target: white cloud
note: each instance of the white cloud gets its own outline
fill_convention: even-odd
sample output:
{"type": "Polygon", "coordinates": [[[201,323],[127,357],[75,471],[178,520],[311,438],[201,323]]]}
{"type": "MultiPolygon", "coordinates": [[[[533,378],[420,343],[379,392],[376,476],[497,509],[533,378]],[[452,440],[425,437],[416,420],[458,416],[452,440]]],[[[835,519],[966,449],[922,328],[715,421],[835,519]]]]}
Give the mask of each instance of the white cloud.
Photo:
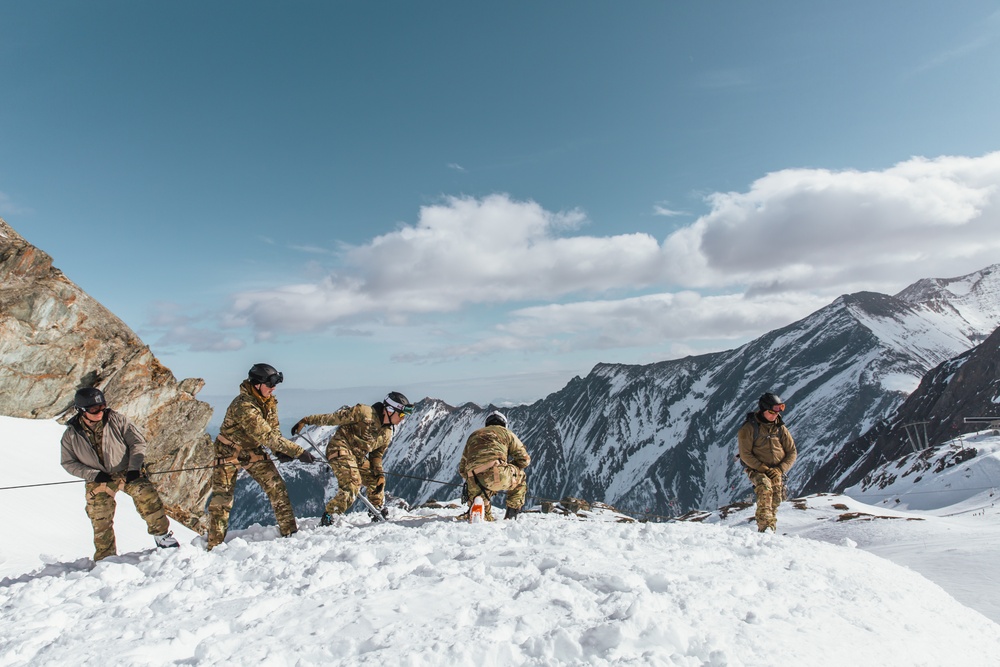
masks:
{"type": "Polygon", "coordinates": [[[764,175],[745,191],[710,194],[711,212],[660,241],[647,234],[588,235],[580,233],[587,221],[582,211],[548,212],[536,203],[498,194],[483,198],[452,197],[421,209],[418,222],[377,237],[364,245],[341,249],[339,269],[318,280],[237,294],[225,321],[231,326],[250,326],[265,339],[277,332],[317,331],[375,321],[388,325],[408,324],[415,315],[441,315],[473,305],[492,306],[517,305],[506,323],[472,343],[451,339],[437,351],[421,353],[420,359],[476,355],[490,350],[637,346],[659,341],[736,338],[759,334],[808,314],[840,294],[864,289],[893,292],[922,277],[954,277],[998,262],[1000,246],[1000,156],[1000,151],[980,157],[913,158],[880,172],[789,169],[764,175]],[[655,289],[663,293],[638,296],[655,289]]]}

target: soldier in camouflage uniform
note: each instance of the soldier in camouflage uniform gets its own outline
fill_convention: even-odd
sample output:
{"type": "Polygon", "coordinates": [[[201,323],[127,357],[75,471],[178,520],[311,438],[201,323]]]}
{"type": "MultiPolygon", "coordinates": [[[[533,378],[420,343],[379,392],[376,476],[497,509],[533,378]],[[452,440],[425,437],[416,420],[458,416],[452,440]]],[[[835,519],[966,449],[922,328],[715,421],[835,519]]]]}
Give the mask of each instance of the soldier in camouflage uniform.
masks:
{"type": "Polygon", "coordinates": [[[260,485],[270,500],[281,535],[287,536],[297,531],[297,525],[285,483],[264,448],[268,448],[285,461],[295,458],[305,463],[315,462],[313,456],[280,434],[276,399],[273,395],[276,385],[283,381],[283,374],[268,364],[255,364],[248,373],[248,378],[240,386],[240,393],[229,405],[215,443],[216,464],[212,477],[212,494],[209,503],[209,524],[207,546],[210,550],[224,541],[234,500],[233,491],[238,472],[243,468],[260,485]]]}
{"type": "Polygon", "coordinates": [[[68,423],[61,441],[61,464],[68,473],[85,480],[86,512],[94,527],[95,562],[116,554],[116,542],[113,524],[116,507],[115,493],[122,490],[132,498],[157,546],[161,548],[177,547],[178,543],[169,530],[169,524],[159,494],[146,476],[143,468],[146,441],[142,433],[122,414],[107,408],[103,392],[95,387],[77,390],[74,401],[77,413],[68,423]]]}
{"type": "Polygon", "coordinates": [[[459,466],[459,474],[466,482],[469,507],[477,496],[482,496],[484,504],[484,518],[488,521],[493,521],[491,498],[498,491],[508,491],[505,519],[515,519],[523,506],[527,492],[526,476],[524,470],[530,463],[530,456],[517,436],[507,429],[507,419],[502,413],[495,411],[487,417],[484,428],[478,429],[468,437],[459,466]]]}
{"type": "Polygon", "coordinates": [[[737,435],[740,458],[745,467],[745,471],[753,485],[757,500],[755,516],[759,532],[776,531],[776,512],[786,493],[784,478],[796,460],[797,454],[794,440],[779,414],[786,408],[784,402],[774,393],[764,393],[758,401],[758,411],[749,413],[737,435]]]}
{"type": "Polygon", "coordinates": [[[383,401],[368,405],[345,406],[333,413],[307,416],[296,423],[292,430],[294,436],[306,425],[334,425],[339,427],[327,444],[326,456],[338,482],[338,494],[327,503],[320,525],[330,525],[334,514],[343,514],[355,502],[362,486],[367,488],[369,501],[386,516],[388,511],[382,507],[384,499],[385,478],[383,468],[383,457],[389,446],[396,428],[405,417],[413,412],[413,406],[403,394],[394,391],[389,393],[383,401]]]}

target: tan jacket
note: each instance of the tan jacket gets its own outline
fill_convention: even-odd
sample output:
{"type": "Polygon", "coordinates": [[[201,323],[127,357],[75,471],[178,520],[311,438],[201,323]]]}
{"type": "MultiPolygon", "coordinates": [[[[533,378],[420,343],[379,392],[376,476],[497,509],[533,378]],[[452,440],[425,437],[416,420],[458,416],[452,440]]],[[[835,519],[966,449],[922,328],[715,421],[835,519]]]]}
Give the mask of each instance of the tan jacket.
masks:
{"type": "Polygon", "coordinates": [[[531,459],[524,445],[515,434],[506,428],[498,425],[493,425],[479,429],[472,433],[467,440],[459,466],[459,473],[463,479],[467,479],[472,471],[478,471],[494,462],[501,464],[511,464],[523,470],[530,464],[531,459]]]}
{"type": "Polygon", "coordinates": [[[333,413],[312,415],[304,418],[303,423],[318,425],[333,425],[339,427],[330,440],[327,447],[327,459],[353,457],[360,468],[368,458],[374,476],[383,475],[383,458],[392,440],[394,429],[390,424],[383,424],[384,406],[379,402],[371,406],[359,404],[352,407],[345,406],[333,413]]]}
{"type": "Polygon", "coordinates": [[[120,413],[107,408],[103,417],[104,424],[100,451],[105,462],[103,466],[80,422],[81,416],[77,415],[70,420],[61,440],[61,465],[71,475],[92,482],[99,472],[116,473],[132,470],[140,470],[144,462],[146,441],[140,430],[120,413]]]}
{"type": "Polygon", "coordinates": [[[297,458],[304,452],[303,448],[281,436],[277,408],[277,399],[273,396],[265,399],[248,381],[244,381],[240,386],[240,393],[229,405],[219,432],[220,438],[216,440],[216,455],[220,457],[235,456],[239,451],[264,456],[263,447],[297,458]]]}
{"type": "Polygon", "coordinates": [[[782,474],[787,474],[797,457],[796,447],[793,438],[779,415],[774,422],[769,422],[761,418],[759,413],[750,413],[747,420],[739,430],[737,435],[740,459],[748,468],[758,471],[764,466],[781,469],[782,474]],[[754,420],[758,426],[755,439],[754,420]]]}

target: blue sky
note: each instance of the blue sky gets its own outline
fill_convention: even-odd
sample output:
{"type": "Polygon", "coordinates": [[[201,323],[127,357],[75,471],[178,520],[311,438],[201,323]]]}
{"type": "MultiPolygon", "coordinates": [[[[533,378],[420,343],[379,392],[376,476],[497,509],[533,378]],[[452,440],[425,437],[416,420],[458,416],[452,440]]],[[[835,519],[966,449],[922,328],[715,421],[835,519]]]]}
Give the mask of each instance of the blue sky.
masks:
{"type": "Polygon", "coordinates": [[[253,362],[266,361],[284,370],[287,389],[398,388],[455,402],[538,399],[599,362],[643,363],[729,348],[814,311],[840,294],[863,289],[893,292],[918,278],[960,276],[1000,260],[1000,122],[1000,6],[995,2],[503,2],[39,2],[0,3],[0,217],[54,258],[56,266],[135,329],[178,377],[205,377],[207,394],[229,394],[253,362]]]}

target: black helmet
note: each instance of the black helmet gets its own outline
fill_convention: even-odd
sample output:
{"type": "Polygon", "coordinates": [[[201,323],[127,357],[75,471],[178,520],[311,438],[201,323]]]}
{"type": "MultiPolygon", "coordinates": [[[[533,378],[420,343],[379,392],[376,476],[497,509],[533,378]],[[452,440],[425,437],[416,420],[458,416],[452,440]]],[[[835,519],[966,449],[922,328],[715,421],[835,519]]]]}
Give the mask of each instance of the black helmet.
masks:
{"type": "Polygon", "coordinates": [[[405,395],[397,391],[393,391],[388,393],[383,402],[384,405],[391,411],[405,415],[413,414],[414,406],[409,401],[405,395]]]}
{"type": "Polygon", "coordinates": [[[780,397],[773,393],[768,392],[763,394],[758,400],[758,404],[760,411],[770,410],[776,412],[782,412],[785,408],[785,402],[780,397]]]}
{"type": "Polygon", "coordinates": [[[74,405],[78,411],[83,411],[91,407],[101,405],[106,405],[106,400],[104,394],[100,389],[92,387],[78,389],[74,398],[74,405]]]}
{"type": "Polygon", "coordinates": [[[262,363],[258,363],[253,365],[248,373],[248,379],[252,385],[264,384],[272,388],[283,381],[283,374],[270,365],[262,363]]]}
{"type": "Polygon", "coordinates": [[[502,413],[498,411],[492,411],[487,417],[485,421],[485,426],[497,426],[506,427],[508,422],[506,416],[502,413]]]}

